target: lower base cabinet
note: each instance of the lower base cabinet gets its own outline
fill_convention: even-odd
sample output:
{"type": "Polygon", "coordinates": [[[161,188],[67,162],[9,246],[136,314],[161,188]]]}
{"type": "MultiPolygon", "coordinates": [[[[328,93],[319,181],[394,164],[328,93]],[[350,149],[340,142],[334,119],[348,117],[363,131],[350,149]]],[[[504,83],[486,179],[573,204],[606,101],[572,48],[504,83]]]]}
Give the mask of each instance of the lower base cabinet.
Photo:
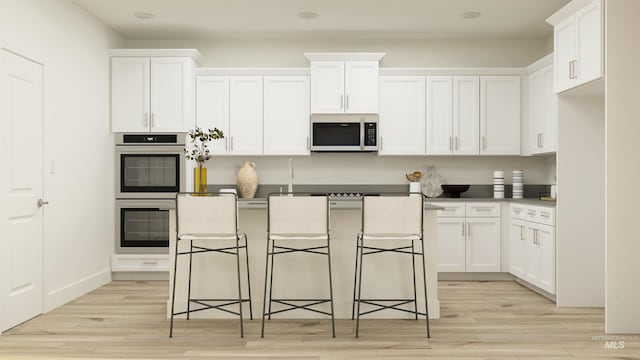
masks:
{"type": "Polygon", "coordinates": [[[555,230],[555,219],[553,215],[553,209],[541,207],[511,204],[511,209],[510,254],[510,273],[519,278],[551,294],[556,294],[556,275],[555,252],[556,247],[555,230]]]}

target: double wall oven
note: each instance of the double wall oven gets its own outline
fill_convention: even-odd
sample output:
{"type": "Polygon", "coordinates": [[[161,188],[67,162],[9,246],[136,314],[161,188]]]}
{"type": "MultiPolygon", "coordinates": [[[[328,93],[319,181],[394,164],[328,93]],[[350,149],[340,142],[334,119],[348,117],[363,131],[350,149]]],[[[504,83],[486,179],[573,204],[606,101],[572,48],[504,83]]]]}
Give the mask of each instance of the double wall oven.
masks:
{"type": "Polygon", "coordinates": [[[117,254],[140,253],[168,253],[169,233],[169,210],[175,207],[175,193],[185,190],[185,163],[184,154],[185,134],[116,134],[116,204],[115,208],[116,238],[115,250],[117,254]]]}

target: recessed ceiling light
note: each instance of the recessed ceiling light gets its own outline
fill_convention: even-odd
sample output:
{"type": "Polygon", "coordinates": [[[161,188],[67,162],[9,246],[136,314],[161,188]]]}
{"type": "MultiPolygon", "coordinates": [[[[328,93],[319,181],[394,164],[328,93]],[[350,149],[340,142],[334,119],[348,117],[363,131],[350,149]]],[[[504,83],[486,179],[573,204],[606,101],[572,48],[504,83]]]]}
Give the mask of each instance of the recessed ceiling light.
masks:
{"type": "Polygon", "coordinates": [[[146,12],[135,12],[133,15],[137,18],[145,20],[153,19],[155,16],[154,14],[146,12]]]}
{"type": "Polygon", "coordinates": [[[298,17],[303,18],[301,19],[309,20],[317,18],[319,15],[319,14],[315,12],[311,12],[305,11],[307,12],[302,12],[298,13],[298,17]]]}
{"type": "Polygon", "coordinates": [[[481,14],[482,13],[473,11],[471,12],[466,12],[461,14],[461,16],[462,18],[470,20],[475,19],[481,16],[481,14]]]}

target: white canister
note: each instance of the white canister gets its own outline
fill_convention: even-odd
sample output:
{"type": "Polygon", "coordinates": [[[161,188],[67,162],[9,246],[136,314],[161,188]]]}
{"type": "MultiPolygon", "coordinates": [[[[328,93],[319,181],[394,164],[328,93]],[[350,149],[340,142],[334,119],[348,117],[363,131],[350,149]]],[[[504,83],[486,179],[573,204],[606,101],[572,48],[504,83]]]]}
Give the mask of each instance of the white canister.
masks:
{"type": "Polygon", "coordinates": [[[419,182],[410,182],[409,185],[409,192],[412,193],[420,193],[422,192],[421,187],[421,183],[419,182]]]}
{"type": "Polygon", "coordinates": [[[499,199],[505,198],[504,197],[504,171],[494,171],[493,177],[494,183],[494,198],[499,199]]]}

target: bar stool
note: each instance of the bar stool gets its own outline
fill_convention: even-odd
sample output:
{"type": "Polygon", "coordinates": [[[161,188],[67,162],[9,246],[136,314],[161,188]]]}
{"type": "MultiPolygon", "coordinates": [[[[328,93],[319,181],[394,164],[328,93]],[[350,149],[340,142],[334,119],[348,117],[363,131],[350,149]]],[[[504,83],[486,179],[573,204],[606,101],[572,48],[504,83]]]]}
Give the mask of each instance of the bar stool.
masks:
{"type": "Polygon", "coordinates": [[[357,235],[356,250],[356,257],[352,311],[352,321],[356,316],[356,332],[355,337],[359,338],[359,324],[360,316],[387,309],[391,309],[404,312],[414,313],[416,321],[419,315],[426,316],[427,334],[428,339],[430,335],[427,296],[426,273],[423,228],[423,196],[419,194],[380,194],[380,196],[362,196],[362,231],[357,235]],[[389,252],[405,254],[412,256],[413,282],[414,297],[410,299],[361,299],[363,256],[389,252]],[[425,302],[425,313],[418,312],[415,261],[415,256],[421,256],[423,273],[425,302]],[[411,245],[400,245],[390,248],[377,245],[382,240],[388,240],[400,242],[410,241],[411,245]],[[378,308],[364,312],[360,310],[361,302],[378,308]],[[410,311],[400,306],[414,303],[414,310],[410,311]],[[421,251],[416,252],[414,245],[417,240],[421,242],[421,251]],[[369,245],[365,246],[365,240],[369,245]]]}
{"type": "Polygon", "coordinates": [[[190,317],[190,313],[210,309],[216,309],[239,316],[240,320],[240,335],[244,338],[243,323],[243,303],[249,302],[250,318],[252,318],[250,277],[249,272],[248,243],[246,234],[239,233],[237,218],[237,196],[233,194],[195,193],[177,193],[176,198],[177,237],[175,249],[173,283],[171,312],[170,333],[169,337],[172,337],[173,330],[174,316],[178,315],[187,314],[187,321],[190,317]],[[237,273],[238,297],[234,299],[196,298],[191,298],[192,263],[194,254],[208,253],[211,252],[236,256],[237,273]],[[187,311],[175,312],[175,299],[177,272],[177,261],[179,255],[189,255],[188,291],[187,296],[187,311]],[[248,288],[248,299],[242,299],[240,263],[240,252],[243,247],[245,251],[248,288]],[[189,250],[179,252],[179,245],[180,241],[189,241],[189,250]],[[226,307],[238,304],[238,312],[227,309],[226,307]],[[199,305],[198,309],[191,309],[191,303],[199,305]]]}
{"type": "Polygon", "coordinates": [[[271,315],[293,310],[300,309],[331,316],[333,337],[335,338],[334,306],[333,299],[331,267],[328,196],[312,196],[308,194],[301,194],[291,193],[285,194],[275,193],[268,196],[268,219],[266,263],[265,268],[265,284],[263,300],[263,309],[261,337],[264,337],[265,317],[271,319],[271,315]],[[325,255],[328,261],[329,299],[295,299],[273,298],[273,274],[275,254],[301,253],[325,255]],[[276,243],[284,240],[319,242],[324,244],[305,247],[280,246],[276,243]],[[330,303],[330,312],[323,311],[313,308],[315,305],[330,303]],[[272,302],[287,307],[276,311],[271,310],[272,302]],[[267,289],[269,293],[268,306],[267,311],[267,289]]]}

